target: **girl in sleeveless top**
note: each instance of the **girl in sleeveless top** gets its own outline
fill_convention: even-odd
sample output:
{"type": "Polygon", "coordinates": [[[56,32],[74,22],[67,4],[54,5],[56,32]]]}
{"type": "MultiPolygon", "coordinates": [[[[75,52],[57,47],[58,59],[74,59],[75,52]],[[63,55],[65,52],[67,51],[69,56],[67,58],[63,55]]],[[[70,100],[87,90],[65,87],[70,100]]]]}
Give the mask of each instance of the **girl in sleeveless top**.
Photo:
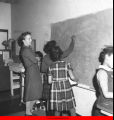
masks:
{"type": "Polygon", "coordinates": [[[98,67],[100,68],[97,70],[96,77],[98,85],[99,90],[98,88],[98,90],[99,94],[97,99],[96,104],[97,113],[99,113],[99,114],[95,114],[95,116],[100,115],[100,110],[99,108],[103,107],[104,108],[109,106],[104,106],[107,104],[112,107],[112,108],[109,109],[113,109],[113,48],[112,46],[107,46],[109,47],[104,48],[100,54],[99,58],[99,62],[102,64],[98,67]]]}

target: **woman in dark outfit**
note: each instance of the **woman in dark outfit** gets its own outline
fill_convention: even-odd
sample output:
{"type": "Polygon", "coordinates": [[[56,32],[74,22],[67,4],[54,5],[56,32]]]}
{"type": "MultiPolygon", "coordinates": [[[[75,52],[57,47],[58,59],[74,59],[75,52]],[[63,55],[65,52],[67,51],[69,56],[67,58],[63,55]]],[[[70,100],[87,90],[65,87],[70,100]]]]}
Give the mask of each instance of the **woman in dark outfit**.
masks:
{"type": "Polygon", "coordinates": [[[23,32],[19,38],[18,42],[21,47],[20,56],[21,54],[22,61],[26,71],[25,76],[25,85],[24,96],[24,100],[26,103],[26,115],[32,115],[32,112],[33,104],[42,97],[42,91],[43,87],[42,86],[42,82],[39,69],[38,66],[37,60],[35,56],[35,54],[32,50],[31,48],[31,44],[32,40],[31,33],[27,32],[24,33],[23,32]]]}

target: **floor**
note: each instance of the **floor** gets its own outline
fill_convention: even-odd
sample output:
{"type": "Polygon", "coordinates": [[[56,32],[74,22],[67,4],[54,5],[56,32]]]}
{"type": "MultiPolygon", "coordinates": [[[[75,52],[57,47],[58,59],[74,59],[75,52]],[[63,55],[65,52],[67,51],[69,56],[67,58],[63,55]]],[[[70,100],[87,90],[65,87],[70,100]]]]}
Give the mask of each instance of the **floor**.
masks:
{"type": "MultiPolygon", "coordinates": [[[[10,93],[10,91],[8,91],[0,92],[0,116],[25,116],[25,104],[20,104],[20,99],[19,90],[16,90],[15,93],[16,94],[12,97],[10,93]]],[[[53,113],[49,111],[48,113],[47,111],[47,116],[53,116],[53,113]]],[[[39,116],[41,116],[40,113],[39,116]]]]}
{"type": "MultiPolygon", "coordinates": [[[[0,92],[0,116],[25,116],[25,104],[20,104],[20,99],[19,90],[17,90],[16,92],[15,90],[15,95],[13,97],[10,95],[10,91],[8,91],[0,92]]],[[[54,116],[54,113],[49,111],[48,113],[47,111],[47,116],[54,116]]],[[[68,116],[68,114],[64,114],[64,116],[68,116]]],[[[43,116],[41,114],[43,113],[40,113],[39,116],[43,116]]]]}
{"type": "Polygon", "coordinates": [[[18,93],[17,95],[17,91],[15,91],[15,95],[13,97],[10,95],[10,91],[2,91],[4,92],[0,92],[0,116],[9,116],[9,115],[24,111],[25,111],[25,105],[24,104],[20,104],[20,97],[18,93]]]}

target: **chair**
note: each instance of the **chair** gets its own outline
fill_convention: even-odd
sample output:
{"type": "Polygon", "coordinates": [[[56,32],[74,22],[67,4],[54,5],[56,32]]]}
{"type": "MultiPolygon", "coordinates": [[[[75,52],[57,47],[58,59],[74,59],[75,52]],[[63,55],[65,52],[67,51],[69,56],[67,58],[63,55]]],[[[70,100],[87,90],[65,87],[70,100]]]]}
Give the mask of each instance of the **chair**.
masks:
{"type": "Polygon", "coordinates": [[[14,90],[20,88],[21,92],[21,99],[23,99],[24,87],[24,72],[25,70],[23,66],[22,65],[22,64],[13,63],[13,64],[9,66],[10,72],[10,87],[11,95],[14,96],[14,90]]]}
{"type": "Polygon", "coordinates": [[[17,72],[16,74],[15,72],[10,70],[10,87],[11,95],[14,96],[14,90],[20,88],[21,84],[20,86],[20,76],[17,72]]]}

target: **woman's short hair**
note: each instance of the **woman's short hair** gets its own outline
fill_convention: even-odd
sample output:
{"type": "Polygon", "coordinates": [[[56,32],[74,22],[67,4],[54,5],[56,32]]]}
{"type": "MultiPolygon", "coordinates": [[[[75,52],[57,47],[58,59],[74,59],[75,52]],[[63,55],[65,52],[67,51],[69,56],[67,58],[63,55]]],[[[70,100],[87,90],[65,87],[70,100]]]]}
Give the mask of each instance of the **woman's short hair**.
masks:
{"type": "Polygon", "coordinates": [[[102,50],[99,56],[99,61],[102,65],[104,63],[105,57],[106,55],[110,55],[109,56],[113,54],[113,46],[108,46],[102,50]]]}
{"type": "Polygon", "coordinates": [[[48,41],[44,46],[43,51],[47,54],[49,54],[53,46],[54,48],[56,45],[56,41],[54,40],[50,40],[52,41],[48,41]]]}
{"type": "Polygon", "coordinates": [[[56,46],[52,48],[50,54],[49,54],[52,61],[54,62],[60,60],[63,53],[63,52],[59,46],[56,46]]]}
{"type": "Polygon", "coordinates": [[[18,40],[18,44],[21,48],[23,45],[23,40],[24,40],[26,35],[31,35],[31,33],[29,32],[24,32],[19,36],[18,40]]]}
{"type": "Polygon", "coordinates": [[[39,56],[37,57],[43,58],[43,53],[41,51],[37,51],[35,53],[36,57],[39,56]]]}

